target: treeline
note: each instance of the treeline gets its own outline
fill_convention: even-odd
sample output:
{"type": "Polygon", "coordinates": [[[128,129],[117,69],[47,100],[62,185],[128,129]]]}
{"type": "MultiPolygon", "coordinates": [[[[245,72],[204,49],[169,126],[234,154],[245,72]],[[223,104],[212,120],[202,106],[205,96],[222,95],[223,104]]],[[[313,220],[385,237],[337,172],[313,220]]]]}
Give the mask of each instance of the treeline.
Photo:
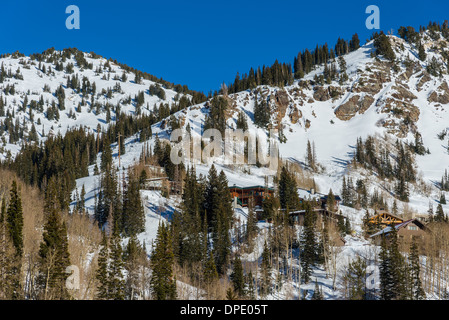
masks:
{"type": "MultiPolygon", "coordinates": [[[[67,48],[57,52],[54,48],[50,48],[41,53],[37,53],[30,55],[30,58],[39,62],[44,62],[54,64],[60,71],[64,69],[62,64],[73,57],[76,61],[77,64],[80,69],[93,69],[92,63],[88,63],[83,52],[80,51],[76,48],[67,48]]],[[[119,66],[128,73],[134,73],[137,79],[146,79],[157,83],[168,89],[172,89],[178,93],[189,94],[193,96],[197,104],[206,100],[206,96],[201,92],[196,91],[189,89],[187,85],[175,84],[147,73],[133,68],[110,58],[102,68],[110,71],[110,64],[113,63],[119,66]]],[[[89,57],[93,59],[99,59],[103,57],[93,52],[89,52],[89,57]]]]}
{"type": "Polygon", "coordinates": [[[70,203],[70,194],[76,184],[76,179],[90,175],[87,167],[96,161],[97,151],[99,147],[100,140],[96,138],[94,134],[86,132],[83,128],[69,130],[64,136],[59,134],[55,136],[48,137],[44,144],[39,146],[35,144],[25,144],[14,159],[4,163],[3,165],[11,169],[18,174],[20,178],[31,185],[36,186],[44,190],[47,188],[48,183],[51,179],[55,179],[59,186],[58,196],[60,207],[67,210],[70,203]]]}
{"type": "MultiPolygon", "coordinates": [[[[294,57],[293,63],[281,63],[276,60],[273,65],[254,68],[250,68],[249,72],[245,73],[241,76],[237,72],[234,82],[226,86],[225,89],[228,93],[234,93],[254,88],[260,85],[267,85],[283,87],[292,84],[295,79],[300,79],[313,70],[316,66],[324,64],[327,65],[330,61],[334,60],[338,57],[356,50],[360,47],[360,41],[357,34],[354,34],[350,41],[339,38],[334,48],[330,48],[327,44],[319,45],[313,50],[306,49],[294,57]]],[[[222,88],[220,93],[224,93],[222,88]]]]}

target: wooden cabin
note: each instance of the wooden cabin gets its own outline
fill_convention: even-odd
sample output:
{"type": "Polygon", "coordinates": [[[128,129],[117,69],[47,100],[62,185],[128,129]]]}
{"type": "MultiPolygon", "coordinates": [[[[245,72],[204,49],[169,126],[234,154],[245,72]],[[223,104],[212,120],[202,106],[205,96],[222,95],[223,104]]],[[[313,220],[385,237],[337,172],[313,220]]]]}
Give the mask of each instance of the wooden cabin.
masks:
{"type": "MultiPolygon", "coordinates": [[[[327,205],[328,195],[324,195],[324,196],[320,198],[321,204],[322,209],[327,209],[327,205]]],[[[341,200],[340,196],[336,195],[334,195],[334,198],[335,208],[337,212],[341,201],[341,200]]]]}
{"type": "Polygon", "coordinates": [[[397,225],[403,223],[404,221],[403,219],[399,217],[389,213],[385,211],[383,211],[370,218],[369,221],[370,224],[379,225],[383,227],[389,226],[392,225],[397,225]]]}
{"type": "Polygon", "coordinates": [[[271,197],[274,193],[274,189],[268,187],[257,185],[259,186],[242,187],[234,185],[234,186],[228,188],[232,197],[236,203],[242,207],[247,207],[250,199],[254,199],[254,206],[262,206],[263,200],[267,197],[271,197]]]}
{"type": "MultiPolygon", "coordinates": [[[[424,238],[425,234],[428,230],[426,226],[420,220],[416,219],[411,219],[393,226],[397,230],[397,235],[402,245],[403,244],[409,246],[413,239],[413,238],[419,242],[424,238]]],[[[392,231],[392,225],[386,227],[382,230],[374,234],[370,237],[375,243],[379,245],[384,237],[388,237],[392,231]]]]}
{"type": "MultiPolygon", "coordinates": [[[[322,217],[324,219],[330,220],[335,222],[339,222],[337,221],[342,218],[344,219],[348,219],[346,217],[338,213],[335,213],[324,209],[318,208],[314,208],[313,210],[317,215],[322,217]]],[[[290,219],[295,223],[301,225],[303,225],[306,210],[297,210],[299,211],[295,211],[289,212],[290,219]]]]}
{"type": "Polygon", "coordinates": [[[168,183],[168,177],[158,177],[156,178],[146,179],[145,182],[144,186],[145,190],[162,190],[165,181],[166,182],[168,183]]]}

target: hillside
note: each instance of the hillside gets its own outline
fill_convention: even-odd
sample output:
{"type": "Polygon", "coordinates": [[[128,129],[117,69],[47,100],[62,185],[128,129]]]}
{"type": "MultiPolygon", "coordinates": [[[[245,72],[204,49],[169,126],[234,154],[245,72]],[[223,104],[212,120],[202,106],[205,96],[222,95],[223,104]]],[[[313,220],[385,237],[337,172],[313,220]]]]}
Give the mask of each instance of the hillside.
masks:
{"type": "MultiPolygon", "coordinates": [[[[92,218],[97,218],[99,197],[104,177],[113,172],[118,193],[132,182],[128,169],[141,162],[143,150],[156,152],[158,139],[167,144],[174,129],[180,128],[198,140],[211,122],[224,120],[224,129],[236,129],[244,121],[250,133],[262,140],[268,138],[270,128],[275,133],[269,141],[277,143],[280,160],[275,169],[263,165],[226,163],[224,154],[217,154],[200,162],[183,159],[184,170],[194,166],[196,175],[202,182],[210,174],[212,166],[225,175],[228,185],[246,187],[266,184],[278,190],[282,165],[293,172],[297,188],[296,192],[304,200],[332,193],[344,196],[343,181],[353,181],[357,187],[352,190],[351,200],[344,198],[338,212],[349,221],[352,229],[344,238],[345,246],[332,249],[332,260],[313,266],[311,281],[301,284],[298,278],[302,268],[300,245],[293,241],[281,258],[277,256],[277,269],[271,273],[275,289],[256,297],[266,299],[311,299],[316,288],[314,280],[320,283],[325,299],[340,299],[343,295],[337,282],[350,260],[361,256],[373,262],[381,249],[364,236],[364,214],[372,215],[379,209],[394,210],[406,220],[417,217],[425,221],[430,206],[434,209],[440,202],[440,196],[448,193],[440,183],[449,165],[449,39],[443,32],[427,30],[420,33],[419,42],[410,40],[412,33],[402,37],[380,34],[359,48],[315,66],[312,71],[284,86],[259,85],[251,89],[228,94],[224,86],[219,95],[209,97],[152,77],[91,53],[49,50],[38,56],[27,57],[17,54],[2,56],[0,84],[0,160],[13,161],[20,152],[22,145],[45,143],[50,136],[63,135],[71,129],[82,126],[90,133],[105,133],[111,124],[117,124],[121,113],[137,118],[144,115],[151,118],[151,136],[142,138],[141,131],[126,135],[123,153],[116,139],[110,142],[112,164],[106,173],[97,169],[103,166],[105,147],[88,166],[88,176],[77,178],[69,208],[75,212],[81,190],[85,190],[83,207],[92,218]],[[261,106],[267,107],[268,121],[262,126],[256,113],[261,106]],[[313,144],[313,162],[308,156],[308,144],[313,144]],[[404,182],[406,190],[405,195],[399,190],[404,182]],[[310,191],[312,187],[318,192],[314,197],[310,191]],[[362,195],[359,185],[367,189],[362,195]],[[370,203],[361,203],[363,196],[370,203]],[[385,50],[385,40],[391,50],[385,50]]],[[[145,247],[147,256],[152,256],[161,221],[172,222],[175,215],[185,209],[185,199],[180,195],[140,188],[144,217],[143,231],[137,234],[137,239],[145,247]]],[[[233,229],[229,230],[231,241],[230,252],[240,256],[246,268],[260,272],[265,242],[273,240],[273,223],[261,219],[257,223],[258,231],[251,251],[240,249],[238,237],[246,228],[250,214],[249,208],[233,208],[233,229]]],[[[207,298],[193,280],[184,274],[182,268],[178,282],[180,298],[207,298]]],[[[226,285],[216,290],[214,298],[226,298],[231,269],[222,273],[226,285]]],[[[443,294],[432,286],[428,276],[426,280],[428,299],[440,298],[443,294]]],[[[305,228],[294,226],[292,240],[302,237],[305,228]]],[[[130,244],[130,236],[123,236],[122,245],[130,244]]],[[[449,213],[449,204],[442,204],[443,213],[449,213]]],[[[427,259],[423,257],[422,267],[427,266],[427,259]]]]}

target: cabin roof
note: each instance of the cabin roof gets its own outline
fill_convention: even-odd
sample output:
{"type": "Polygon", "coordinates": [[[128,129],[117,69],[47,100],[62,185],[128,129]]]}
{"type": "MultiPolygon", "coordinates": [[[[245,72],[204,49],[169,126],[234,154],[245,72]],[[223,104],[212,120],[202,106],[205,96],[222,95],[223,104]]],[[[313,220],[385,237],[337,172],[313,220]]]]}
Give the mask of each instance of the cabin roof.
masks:
{"type": "MultiPolygon", "coordinates": [[[[339,195],[334,195],[334,199],[337,201],[341,201],[341,199],[339,195]]],[[[323,195],[325,196],[321,197],[322,198],[320,199],[327,200],[328,196],[329,195],[323,195]]]]}
{"type": "Polygon", "coordinates": [[[398,220],[404,221],[404,219],[398,216],[397,216],[385,211],[381,212],[379,212],[379,213],[371,217],[370,216],[370,220],[376,219],[375,218],[380,216],[387,215],[392,217],[398,220]]]}
{"type": "MultiPolygon", "coordinates": [[[[416,219],[411,219],[394,226],[396,229],[397,230],[407,226],[408,224],[413,223],[419,227],[419,228],[424,229],[426,228],[424,224],[418,220],[416,219]]],[[[388,226],[386,227],[380,231],[370,236],[371,237],[380,236],[378,235],[386,234],[392,231],[392,227],[390,226],[388,226]]]]}
{"type": "Polygon", "coordinates": [[[228,187],[230,188],[228,189],[238,189],[243,190],[260,189],[267,189],[271,191],[274,191],[274,188],[270,187],[266,187],[266,186],[259,185],[244,187],[233,185],[228,187]]]}

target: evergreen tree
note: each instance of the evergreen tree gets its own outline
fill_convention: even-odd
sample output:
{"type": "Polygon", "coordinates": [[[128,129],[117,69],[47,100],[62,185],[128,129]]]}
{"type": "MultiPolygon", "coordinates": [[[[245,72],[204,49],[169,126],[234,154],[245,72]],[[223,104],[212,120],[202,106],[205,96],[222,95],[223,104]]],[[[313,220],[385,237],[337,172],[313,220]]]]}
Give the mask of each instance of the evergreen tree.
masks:
{"type": "Polygon", "coordinates": [[[244,132],[248,130],[248,124],[245,116],[243,112],[239,112],[238,117],[236,123],[236,128],[239,129],[243,130],[244,132]]]}
{"type": "Polygon", "coordinates": [[[388,37],[382,32],[374,39],[374,46],[376,49],[376,54],[379,55],[383,55],[387,60],[394,61],[395,57],[395,54],[392,48],[388,37]]]}
{"type": "Polygon", "coordinates": [[[384,237],[381,244],[381,250],[379,254],[379,267],[380,289],[380,298],[383,300],[391,300],[393,296],[392,291],[392,269],[389,257],[387,243],[384,237]]]}
{"type": "Polygon", "coordinates": [[[440,198],[440,204],[446,204],[446,200],[444,192],[442,192],[440,198]]]}
{"type": "Polygon", "coordinates": [[[300,79],[304,77],[304,72],[302,62],[302,56],[300,51],[294,61],[294,78],[296,79],[300,79]]]}
{"type": "Polygon", "coordinates": [[[101,247],[98,258],[98,266],[96,272],[96,279],[98,283],[96,295],[96,299],[101,300],[109,300],[110,297],[109,292],[109,280],[108,276],[109,254],[109,242],[105,232],[103,230],[102,235],[102,241],[100,245],[101,247]]]}
{"type": "Polygon", "coordinates": [[[23,217],[22,204],[21,199],[16,181],[14,180],[11,187],[10,192],[10,196],[9,205],[7,210],[6,215],[7,228],[18,258],[19,260],[23,254],[23,217]]]}
{"type": "Polygon", "coordinates": [[[306,158],[308,167],[313,171],[316,171],[316,161],[314,152],[311,145],[310,141],[308,139],[307,146],[307,154],[306,158]]]}
{"type": "Polygon", "coordinates": [[[215,96],[210,102],[209,114],[207,116],[205,121],[204,130],[212,128],[219,130],[223,137],[225,132],[226,126],[226,122],[225,113],[227,109],[228,105],[228,101],[224,97],[220,96],[215,96]]]}
{"type": "Polygon", "coordinates": [[[268,102],[264,99],[263,98],[261,102],[258,101],[258,97],[256,93],[254,100],[254,124],[257,126],[261,128],[266,128],[269,124],[271,116],[269,107],[268,102]]]}
{"type": "Polygon", "coordinates": [[[124,269],[124,263],[122,257],[122,253],[121,240],[117,228],[112,234],[109,246],[109,258],[110,260],[108,268],[108,291],[110,300],[123,300],[125,296],[125,282],[123,273],[124,269]]]}
{"type": "Polygon", "coordinates": [[[16,258],[15,249],[9,236],[5,220],[6,216],[6,200],[4,197],[1,202],[0,217],[0,300],[9,300],[21,298],[20,273],[18,272],[21,262],[16,258]]]}
{"type": "Polygon", "coordinates": [[[251,198],[248,204],[248,217],[246,225],[246,235],[249,251],[253,251],[252,250],[254,239],[257,235],[257,230],[258,230],[256,213],[254,209],[254,203],[251,198]]]}
{"type": "Polygon", "coordinates": [[[419,42],[418,47],[418,56],[421,61],[425,61],[426,59],[426,53],[424,47],[421,42],[419,42]]]}
{"type": "Polygon", "coordinates": [[[411,277],[411,294],[410,292],[411,299],[417,300],[421,300],[425,299],[425,293],[423,288],[420,276],[420,265],[418,247],[414,238],[410,247],[409,260],[409,268],[411,272],[410,279],[411,277]]]}
{"type": "Polygon", "coordinates": [[[379,270],[381,295],[381,299],[386,300],[403,300],[407,298],[406,277],[407,273],[405,261],[404,257],[401,254],[398,247],[397,235],[397,231],[395,227],[392,227],[388,237],[388,244],[385,238],[383,238],[379,258],[380,263],[379,270]]]}
{"type": "Polygon", "coordinates": [[[360,41],[357,33],[355,33],[352,37],[351,41],[349,43],[349,49],[351,52],[357,50],[360,46],[360,41]]]}
{"type": "Polygon", "coordinates": [[[290,173],[286,167],[282,167],[279,182],[279,197],[281,208],[285,209],[288,208],[291,210],[299,209],[300,202],[295,179],[292,173],[290,173]]]}
{"type": "Polygon", "coordinates": [[[437,209],[434,217],[434,221],[439,222],[444,222],[446,219],[441,203],[439,203],[437,207],[437,209]]]}
{"type": "Polygon", "coordinates": [[[312,300],[323,300],[324,298],[317,281],[317,279],[315,279],[315,288],[312,296],[312,300]]]}
{"type": "Polygon", "coordinates": [[[138,234],[144,231],[145,218],[144,211],[140,195],[139,181],[133,172],[130,171],[128,175],[129,179],[128,183],[126,186],[123,196],[123,209],[122,213],[123,221],[123,230],[126,236],[130,236],[138,234]]]}
{"type": "Polygon", "coordinates": [[[314,265],[317,258],[317,251],[316,253],[317,244],[315,232],[315,219],[316,221],[315,213],[312,209],[310,203],[306,203],[305,208],[305,213],[303,230],[300,241],[302,250],[301,253],[301,276],[304,282],[308,283],[312,274],[312,266],[314,265]]]}
{"type": "MultiPolygon", "coordinates": [[[[61,216],[54,206],[45,206],[50,209],[45,212],[46,220],[44,226],[43,239],[40,245],[39,254],[39,273],[38,282],[40,290],[40,297],[45,300],[50,299],[69,299],[70,295],[67,290],[66,285],[67,276],[66,269],[70,264],[70,256],[68,250],[68,241],[66,224],[62,220],[61,216]]],[[[56,188],[54,180],[50,181],[48,188],[56,188]]],[[[52,201],[48,196],[46,201],[52,201]]],[[[54,192],[49,193],[54,195],[54,192]]]]}
{"type": "Polygon", "coordinates": [[[206,285],[210,285],[211,284],[219,278],[219,276],[215,265],[215,261],[211,251],[209,257],[206,261],[203,274],[203,278],[206,285]]]}
{"type": "Polygon", "coordinates": [[[150,283],[151,290],[153,294],[153,298],[156,300],[173,300],[177,298],[176,287],[176,280],[173,276],[173,271],[174,255],[172,249],[172,242],[168,228],[164,223],[159,224],[159,225],[155,242],[155,246],[152,253],[150,263],[153,271],[150,283]]]}
{"type": "Polygon", "coordinates": [[[366,270],[367,266],[366,261],[359,256],[357,258],[350,262],[347,268],[343,274],[343,281],[345,284],[345,289],[347,290],[347,294],[346,298],[349,300],[364,300],[367,298],[366,285],[366,276],[367,278],[366,270]]]}
{"type": "Polygon", "coordinates": [[[234,291],[237,295],[237,296],[241,298],[245,295],[245,285],[242,262],[240,258],[237,254],[233,262],[233,272],[232,272],[230,277],[233,284],[234,291]]]}
{"type": "Polygon", "coordinates": [[[326,205],[328,210],[332,212],[335,212],[336,207],[336,203],[334,193],[333,195],[332,189],[330,189],[327,197],[327,201],[326,205]]]}
{"type": "Polygon", "coordinates": [[[260,289],[262,296],[265,296],[271,292],[271,270],[270,251],[268,247],[266,240],[264,243],[264,248],[262,253],[261,272],[261,276],[260,289]]]}

